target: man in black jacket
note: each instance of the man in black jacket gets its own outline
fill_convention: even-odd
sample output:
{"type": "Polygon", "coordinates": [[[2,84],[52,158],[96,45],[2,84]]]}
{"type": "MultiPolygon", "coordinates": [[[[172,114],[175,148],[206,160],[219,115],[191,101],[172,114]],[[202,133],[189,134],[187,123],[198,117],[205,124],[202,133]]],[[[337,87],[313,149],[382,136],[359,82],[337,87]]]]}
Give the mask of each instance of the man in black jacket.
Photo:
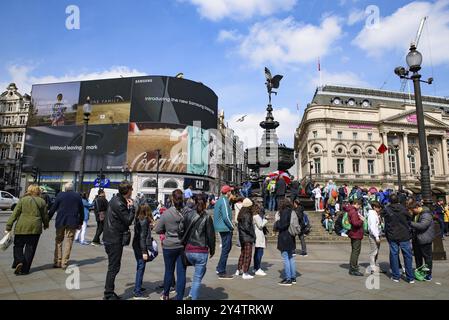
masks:
{"type": "Polygon", "coordinates": [[[68,265],[69,260],[75,235],[77,229],[80,229],[84,219],[84,208],[80,194],[73,191],[73,184],[68,182],[65,186],[65,191],[58,194],[54,203],[49,211],[49,220],[51,220],[55,213],[57,213],[55,225],[56,231],[54,261],[54,268],[61,268],[66,269],[68,265]],[[65,239],[64,255],[63,252],[63,243],[65,239]]]}
{"type": "Polygon", "coordinates": [[[115,279],[120,270],[123,247],[130,243],[124,243],[124,234],[129,232],[129,227],[133,222],[135,215],[135,210],[133,202],[131,198],[132,190],[132,185],[127,181],[122,181],[118,188],[119,193],[110,200],[108,209],[105,218],[103,239],[106,252],[108,256],[108,269],[105,286],[104,296],[104,300],[118,300],[121,298],[114,292],[115,286],[115,279]]]}
{"type": "Polygon", "coordinates": [[[276,202],[277,208],[279,211],[279,206],[281,202],[285,197],[287,186],[285,180],[281,177],[279,177],[275,187],[276,202]]]}
{"type": "Polygon", "coordinates": [[[100,237],[103,232],[104,228],[104,221],[107,209],[108,209],[108,202],[105,196],[105,194],[104,190],[100,189],[98,192],[98,194],[93,203],[95,216],[96,218],[97,226],[96,233],[93,240],[91,244],[94,246],[99,246],[100,244],[100,237]]]}
{"type": "Polygon", "coordinates": [[[389,243],[390,249],[390,265],[392,273],[392,280],[395,282],[399,282],[400,277],[399,262],[399,250],[401,250],[403,255],[406,273],[406,280],[410,283],[414,283],[414,276],[412,266],[412,250],[410,241],[412,237],[411,230],[411,226],[410,226],[412,218],[407,209],[399,203],[399,198],[397,194],[392,194],[390,197],[390,205],[386,207],[384,211],[385,231],[386,237],[389,243]]]}

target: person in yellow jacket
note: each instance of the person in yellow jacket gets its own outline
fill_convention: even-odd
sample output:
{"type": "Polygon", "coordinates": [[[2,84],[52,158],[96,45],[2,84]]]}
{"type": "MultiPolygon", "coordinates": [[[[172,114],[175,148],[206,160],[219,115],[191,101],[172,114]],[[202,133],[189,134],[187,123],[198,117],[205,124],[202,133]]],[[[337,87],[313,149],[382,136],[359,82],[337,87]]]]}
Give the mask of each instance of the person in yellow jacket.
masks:
{"type": "Polygon", "coordinates": [[[449,232],[449,204],[445,206],[444,215],[444,219],[445,229],[444,231],[446,236],[448,236],[449,232]]]}

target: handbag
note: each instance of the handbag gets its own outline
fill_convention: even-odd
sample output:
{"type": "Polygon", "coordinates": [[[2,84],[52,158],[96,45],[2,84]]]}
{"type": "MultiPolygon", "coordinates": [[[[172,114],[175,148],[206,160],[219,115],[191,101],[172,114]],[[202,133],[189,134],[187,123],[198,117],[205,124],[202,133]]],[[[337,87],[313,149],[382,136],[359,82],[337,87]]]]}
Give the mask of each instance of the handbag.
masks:
{"type": "Polygon", "coordinates": [[[153,239],[152,238],[152,243],[151,247],[147,250],[148,254],[148,261],[150,262],[154,260],[158,255],[158,246],[157,242],[153,239]]]}
{"type": "Polygon", "coordinates": [[[8,249],[8,247],[12,244],[13,240],[13,237],[12,232],[8,232],[0,241],[0,249],[4,251],[8,249]]]}
{"type": "Polygon", "coordinates": [[[131,240],[131,234],[130,230],[125,231],[122,235],[123,236],[122,239],[122,246],[128,246],[130,244],[131,240]]]}
{"type": "Polygon", "coordinates": [[[181,255],[182,260],[183,264],[185,267],[192,266],[192,264],[188,259],[186,255],[186,253],[184,249],[181,255]]]}
{"type": "MultiPolygon", "coordinates": [[[[105,220],[105,211],[98,211],[98,215],[98,220],[101,222],[105,220]]],[[[98,205],[98,199],[95,199],[95,206],[97,210],[98,210],[99,206],[98,205]]]]}

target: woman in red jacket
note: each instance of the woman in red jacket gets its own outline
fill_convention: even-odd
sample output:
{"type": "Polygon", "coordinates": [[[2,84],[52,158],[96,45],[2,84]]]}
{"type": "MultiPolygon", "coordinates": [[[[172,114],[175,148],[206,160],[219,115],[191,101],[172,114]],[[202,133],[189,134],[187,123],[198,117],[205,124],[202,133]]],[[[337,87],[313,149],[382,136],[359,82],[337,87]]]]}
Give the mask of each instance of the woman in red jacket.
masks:
{"type": "Polygon", "coordinates": [[[354,200],[351,206],[348,206],[347,209],[349,221],[352,227],[348,234],[348,235],[351,240],[351,245],[352,249],[350,259],[350,267],[349,274],[353,276],[364,276],[359,270],[358,260],[361,250],[361,245],[364,233],[363,226],[364,217],[359,211],[362,206],[362,200],[354,200]]]}

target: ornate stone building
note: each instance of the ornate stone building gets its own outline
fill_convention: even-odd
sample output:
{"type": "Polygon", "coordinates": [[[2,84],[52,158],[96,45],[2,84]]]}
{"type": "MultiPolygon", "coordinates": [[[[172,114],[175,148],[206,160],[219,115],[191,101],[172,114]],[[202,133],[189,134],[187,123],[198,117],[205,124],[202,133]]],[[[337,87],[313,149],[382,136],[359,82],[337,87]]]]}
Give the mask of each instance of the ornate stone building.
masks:
{"type": "Polygon", "coordinates": [[[24,95],[20,94],[16,85],[12,82],[7,88],[7,90],[0,95],[0,182],[0,190],[4,190],[16,195],[20,193],[20,166],[21,156],[23,152],[23,148],[30,104],[30,96],[26,94],[24,95]]]}
{"type": "MultiPolygon", "coordinates": [[[[295,136],[295,148],[298,166],[298,176],[305,178],[311,174],[314,181],[324,183],[332,178],[337,184],[357,185],[366,187],[375,186],[379,188],[397,187],[398,176],[397,175],[396,152],[392,143],[394,135],[400,138],[399,150],[400,170],[404,188],[415,193],[420,193],[420,160],[418,142],[418,133],[414,99],[413,95],[388,91],[331,86],[325,86],[316,90],[313,100],[306,109],[295,136]],[[383,155],[377,150],[383,144],[389,148],[383,155]]],[[[449,192],[449,162],[448,158],[449,140],[449,99],[440,97],[427,97],[423,98],[432,188],[435,196],[443,196],[449,192]]]]}

